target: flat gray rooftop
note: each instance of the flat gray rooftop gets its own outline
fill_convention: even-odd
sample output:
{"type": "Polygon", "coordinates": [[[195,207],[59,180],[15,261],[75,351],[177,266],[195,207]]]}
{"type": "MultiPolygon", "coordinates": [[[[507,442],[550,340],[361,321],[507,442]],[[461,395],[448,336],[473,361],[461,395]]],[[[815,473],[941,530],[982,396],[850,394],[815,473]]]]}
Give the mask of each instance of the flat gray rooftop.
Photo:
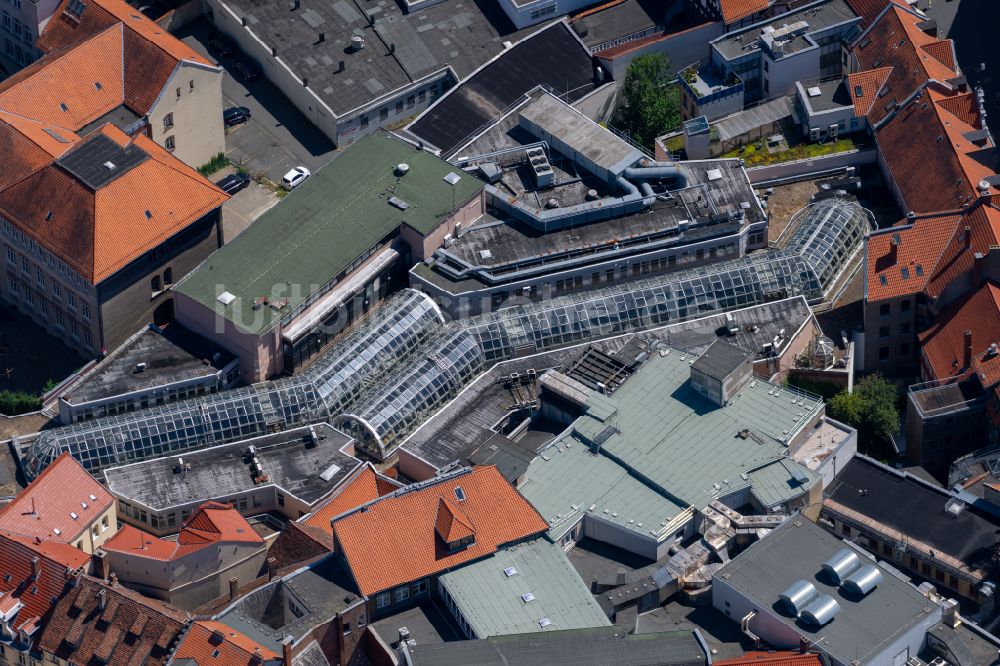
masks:
{"type": "Polygon", "coordinates": [[[625,0],[625,2],[611,6],[582,18],[573,20],[573,27],[589,47],[595,47],[605,43],[662,24],[666,8],[662,3],[655,0],[625,0]]]}
{"type": "MultiPolygon", "coordinates": [[[[501,378],[516,373],[523,375],[531,368],[539,374],[550,368],[567,370],[584,354],[587,345],[579,345],[496,364],[464,389],[459,395],[432,416],[403,443],[402,447],[439,468],[459,460],[494,434],[492,429],[518,401],[510,390],[503,385],[501,378]]],[[[754,353],[754,358],[762,358],[763,344],[771,342],[781,329],[789,339],[812,315],[804,297],[796,297],[731,312],[739,331],[725,339],[754,353]]],[[[698,354],[725,333],[726,326],[725,313],[682,322],[634,335],[626,335],[597,342],[590,346],[614,355],[631,341],[659,341],[698,354]]]]}
{"type": "MultiPolygon", "coordinates": [[[[765,609],[800,634],[814,641],[821,641],[823,650],[842,663],[867,663],[887,648],[892,639],[922,624],[929,628],[941,618],[939,609],[913,586],[880,564],[883,579],[874,590],[860,600],[846,597],[839,588],[829,585],[820,573],[822,565],[847,545],[802,516],[786,522],[724,566],[716,575],[757,607],[765,609]],[[812,583],[820,595],[829,594],[842,607],[833,620],[822,627],[811,626],[775,610],[780,595],[799,579],[812,583]]],[[[858,551],[862,563],[870,561],[863,551],[858,551]]]]}
{"type": "Polygon", "coordinates": [[[551,95],[543,94],[536,97],[518,111],[520,116],[576,149],[583,156],[607,170],[617,173],[643,157],[642,153],[612,133],[551,95]]]}
{"type": "MultiPolygon", "coordinates": [[[[769,25],[779,30],[785,23],[789,25],[801,21],[806,21],[809,25],[806,34],[817,32],[841,23],[860,20],[851,9],[845,0],[821,0],[789,13],[782,14],[774,19],[757,23],[726,34],[710,43],[729,61],[751,53],[748,45],[758,42],[761,30],[769,25]]],[[[793,47],[789,50],[799,50],[793,47]]],[[[795,39],[801,40],[801,36],[795,39]]]]}
{"type": "Polygon", "coordinates": [[[324,423],[311,426],[316,435],[315,444],[306,442],[311,427],[304,427],[233,443],[185,453],[181,456],[191,468],[184,472],[175,471],[179,456],[165,457],[103,470],[109,489],[116,495],[132,499],[146,506],[156,509],[228,497],[256,488],[274,486],[308,504],[312,504],[325,496],[363,463],[341,450],[352,442],[348,436],[324,423]],[[247,451],[250,445],[256,446],[258,459],[269,480],[266,484],[256,484],[247,451]]]}
{"type": "Polygon", "coordinates": [[[253,0],[223,0],[237,17],[246,17],[247,27],[267,45],[277,49],[278,56],[298,77],[307,79],[310,89],[338,114],[342,115],[423,77],[451,66],[461,79],[504,50],[503,41],[515,41],[539,27],[517,33],[498,4],[451,0],[407,14],[393,0],[378,0],[364,3],[342,0],[326,3],[303,2],[300,9],[291,10],[290,3],[253,0]],[[351,39],[355,34],[363,37],[366,45],[359,51],[351,51],[351,39]],[[337,73],[340,61],[345,62],[345,71],[337,73]]]}
{"type": "Polygon", "coordinates": [[[721,380],[737,369],[752,356],[747,350],[720,339],[712,343],[698,358],[692,365],[693,368],[715,379],[721,380]]]}
{"type": "Polygon", "coordinates": [[[821,112],[843,107],[852,107],[853,103],[850,94],[847,89],[846,79],[819,82],[802,82],[802,86],[806,93],[806,97],[813,112],[821,112]]]}
{"type": "Polygon", "coordinates": [[[282,638],[290,634],[297,641],[314,627],[358,602],[359,598],[350,576],[340,564],[337,557],[332,556],[248,594],[218,616],[217,620],[280,654],[282,638]],[[292,599],[303,614],[296,617],[287,610],[287,599],[292,599]]]}
{"type": "Polygon", "coordinates": [[[653,666],[702,666],[709,659],[693,631],[673,631],[640,635],[630,634],[617,627],[595,628],[492,637],[484,640],[470,641],[466,640],[430,645],[419,643],[409,651],[414,666],[506,666],[515,664],[519,666],[653,666]]]}
{"type": "Polygon", "coordinates": [[[169,385],[182,381],[213,376],[235,358],[229,351],[174,323],[161,332],[148,328],[143,330],[105,358],[84,376],[83,380],[60,398],[74,405],[169,385]],[[137,365],[145,362],[145,370],[138,372],[137,365]]]}

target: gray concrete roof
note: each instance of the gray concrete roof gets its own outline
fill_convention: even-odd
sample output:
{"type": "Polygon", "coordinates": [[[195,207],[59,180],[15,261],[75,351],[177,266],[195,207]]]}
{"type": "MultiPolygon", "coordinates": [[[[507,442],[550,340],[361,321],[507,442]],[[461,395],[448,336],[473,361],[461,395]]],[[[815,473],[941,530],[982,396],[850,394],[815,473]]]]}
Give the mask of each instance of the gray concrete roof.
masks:
{"type": "Polygon", "coordinates": [[[451,66],[461,79],[503,50],[503,41],[515,41],[527,31],[518,34],[498,4],[455,1],[445,2],[407,14],[394,2],[388,0],[360,3],[344,0],[325,3],[303,3],[300,9],[292,11],[289,3],[252,0],[223,0],[237,17],[246,17],[247,27],[267,45],[276,48],[278,56],[299,78],[306,78],[310,88],[340,116],[421,78],[451,66]],[[351,51],[350,46],[353,35],[363,36],[366,45],[359,51],[351,51]],[[340,60],[345,63],[345,71],[337,73],[340,60]]]}
{"type": "Polygon", "coordinates": [[[327,424],[317,424],[220,446],[185,453],[181,456],[192,468],[182,473],[175,470],[179,456],[164,457],[103,470],[109,489],[116,496],[128,498],[153,509],[158,509],[215,499],[224,499],[252,489],[273,486],[311,505],[326,496],[362,464],[359,460],[341,451],[354,440],[327,424]],[[246,452],[250,445],[255,446],[262,467],[269,480],[266,484],[256,484],[246,452]],[[312,428],[317,437],[315,447],[303,441],[312,428]],[[328,479],[320,478],[326,472],[328,479]]]}
{"type": "Polygon", "coordinates": [[[691,367],[715,379],[722,380],[745,363],[752,355],[747,351],[740,347],[719,338],[714,342],[703,352],[698,357],[691,367]]]}
{"type": "MultiPolygon", "coordinates": [[[[732,31],[711,42],[728,61],[750,53],[746,46],[758,40],[762,29],[769,25],[779,30],[784,24],[790,25],[799,21],[806,21],[809,25],[806,35],[848,21],[855,21],[859,20],[845,0],[820,0],[792,12],[782,14],[773,19],[764,21],[732,31]]],[[[797,48],[793,45],[792,50],[798,50],[802,45],[797,48]]],[[[802,37],[797,37],[798,42],[802,42],[802,37]]]]}
{"type": "MultiPolygon", "coordinates": [[[[801,516],[788,521],[723,567],[716,575],[757,607],[766,609],[798,633],[814,641],[822,641],[821,648],[842,663],[867,663],[903,634],[918,625],[926,623],[928,629],[940,619],[942,610],[896,573],[880,565],[882,580],[874,590],[860,600],[846,597],[839,589],[828,584],[825,577],[819,575],[822,565],[847,544],[801,516]],[[820,595],[830,594],[842,608],[832,621],[821,627],[814,627],[774,610],[779,596],[799,579],[813,584],[820,595]]],[[[863,563],[868,561],[865,552],[858,550],[863,563]]],[[[882,655],[890,659],[895,655],[882,655]]]]}
{"type": "Polygon", "coordinates": [[[139,391],[162,387],[186,380],[212,376],[235,358],[231,353],[177,324],[173,324],[162,332],[147,328],[138,333],[104,359],[85,375],[82,381],[60,397],[74,405],[139,391]],[[139,363],[145,363],[145,369],[138,373],[136,369],[139,363]]]}
{"type": "Polygon", "coordinates": [[[487,558],[442,575],[438,580],[478,637],[604,626],[611,625],[607,617],[567,558],[561,546],[544,539],[537,540],[506,548],[487,558]],[[544,617],[551,623],[544,627],[538,623],[544,617]],[[530,593],[531,598],[526,602],[521,596],[530,593]],[[510,568],[515,573],[508,575],[510,568]]]}

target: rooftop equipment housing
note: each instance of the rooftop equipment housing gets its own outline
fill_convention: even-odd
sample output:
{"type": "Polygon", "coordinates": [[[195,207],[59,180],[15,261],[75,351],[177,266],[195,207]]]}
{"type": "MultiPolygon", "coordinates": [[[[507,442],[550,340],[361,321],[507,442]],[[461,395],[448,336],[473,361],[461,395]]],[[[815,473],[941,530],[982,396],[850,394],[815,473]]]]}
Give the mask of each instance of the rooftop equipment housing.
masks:
{"type": "Polygon", "coordinates": [[[862,565],[859,557],[856,552],[849,548],[845,547],[840,550],[822,565],[822,571],[832,583],[838,586],[862,565]]]}
{"type": "Polygon", "coordinates": [[[864,596],[873,590],[882,580],[882,573],[876,565],[868,564],[858,568],[845,579],[842,581],[841,588],[847,592],[857,596],[864,596]]]}
{"type": "Polygon", "coordinates": [[[840,612],[840,607],[836,600],[829,595],[822,595],[813,600],[807,607],[803,609],[799,617],[803,622],[817,626],[823,626],[830,622],[840,612]]]}
{"type": "Polygon", "coordinates": [[[806,580],[799,580],[794,583],[784,592],[779,596],[779,600],[797,617],[801,615],[819,595],[814,585],[806,580]]]}

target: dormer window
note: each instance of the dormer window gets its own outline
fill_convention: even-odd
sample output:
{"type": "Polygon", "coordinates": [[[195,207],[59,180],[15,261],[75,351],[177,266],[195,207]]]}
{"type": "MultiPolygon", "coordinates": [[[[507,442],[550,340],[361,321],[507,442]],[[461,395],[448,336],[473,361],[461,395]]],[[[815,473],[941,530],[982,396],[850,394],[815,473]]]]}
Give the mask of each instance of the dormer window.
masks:
{"type": "Polygon", "coordinates": [[[435,523],[435,532],[444,544],[449,554],[462,550],[475,543],[475,527],[471,520],[452,501],[442,497],[439,501],[437,515],[435,523]]]}

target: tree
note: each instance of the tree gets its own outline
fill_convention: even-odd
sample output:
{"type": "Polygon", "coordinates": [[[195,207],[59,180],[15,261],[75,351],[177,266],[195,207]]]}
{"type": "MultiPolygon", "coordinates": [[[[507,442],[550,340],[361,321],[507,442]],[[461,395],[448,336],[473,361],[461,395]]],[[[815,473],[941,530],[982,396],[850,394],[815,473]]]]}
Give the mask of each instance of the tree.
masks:
{"type": "Polygon", "coordinates": [[[680,97],[678,88],[670,83],[674,77],[669,59],[664,54],[650,54],[635,57],[627,68],[622,88],[622,99],[617,108],[612,123],[615,127],[629,133],[636,142],[652,150],[656,137],[680,125],[680,97]]]}
{"type": "Polygon", "coordinates": [[[887,442],[899,428],[899,416],[896,406],[896,389],[893,383],[876,373],[862,378],[857,384],[853,392],[842,391],[833,397],[827,404],[828,414],[834,419],[858,429],[862,441],[866,443],[887,442]]]}

